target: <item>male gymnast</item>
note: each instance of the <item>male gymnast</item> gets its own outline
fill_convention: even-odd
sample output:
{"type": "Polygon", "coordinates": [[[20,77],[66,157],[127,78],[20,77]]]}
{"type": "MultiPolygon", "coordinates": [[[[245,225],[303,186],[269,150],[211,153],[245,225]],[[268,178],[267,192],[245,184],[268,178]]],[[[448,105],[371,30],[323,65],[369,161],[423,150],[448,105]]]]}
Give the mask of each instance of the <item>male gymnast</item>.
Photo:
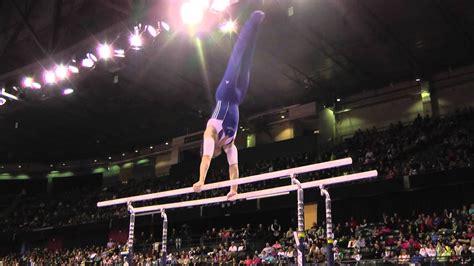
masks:
{"type": "MultiPolygon", "coordinates": [[[[266,15],[261,11],[254,11],[243,27],[235,44],[224,75],[216,91],[215,97],[217,102],[212,116],[208,121],[203,137],[203,149],[199,175],[199,181],[194,184],[193,188],[195,192],[200,192],[202,187],[205,183],[208,170],[212,159],[220,155],[223,149],[226,154],[229,166],[229,179],[235,179],[239,178],[238,160],[238,152],[234,142],[237,133],[239,120],[239,105],[243,100],[246,94],[249,83],[250,73],[256,42],[259,27],[266,15]]],[[[231,186],[227,198],[229,199],[237,194],[238,185],[231,186]]]]}

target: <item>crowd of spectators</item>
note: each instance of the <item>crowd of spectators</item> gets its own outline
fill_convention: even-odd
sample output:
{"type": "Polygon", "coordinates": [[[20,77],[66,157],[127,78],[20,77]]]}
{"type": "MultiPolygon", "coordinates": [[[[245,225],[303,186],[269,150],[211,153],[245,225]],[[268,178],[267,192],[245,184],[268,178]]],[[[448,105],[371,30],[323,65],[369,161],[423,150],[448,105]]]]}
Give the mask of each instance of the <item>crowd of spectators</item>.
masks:
{"type": "MultiPolygon", "coordinates": [[[[471,167],[473,158],[474,115],[472,109],[467,109],[442,118],[418,117],[410,124],[404,125],[400,123],[391,125],[385,130],[374,129],[356,132],[353,137],[345,140],[324,154],[306,153],[280,158],[243,164],[240,171],[243,176],[289,168],[337,158],[352,157],[354,161],[353,166],[312,173],[300,178],[304,179],[319,179],[367,169],[377,169],[381,178],[393,178],[406,175],[416,175],[431,171],[439,171],[462,167],[471,167]]],[[[113,207],[105,209],[96,208],[96,201],[101,200],[191,186],[196,179],[196,169],[190,167],[189,172],[178,179],[162,178],[152,178],[144,180],[131,180],[126,184],[118,184],[106,187],[80,187],[52,194],[22,195],[20,203],[17,207],[4,214],[0,222],[1,231],[19,231],[51,226],[73,225],[107,220],[124,217],[128,214],[124,206],[113,207]]],[[[207,181],[212,182],[227,177],[227,167],[212,165],[207,181]]],[[[285,180],[274,180],[252,184],[240,185],[239,191],[249,191],[276,185],[285,180]]],[[[210,197],[224,194],[226,190],[214,190],[196,194],[187,194],[182,196],[182,200],[189,200],[201,197],[210,197]]]]}
{"type": "MultiPolygon", "coordinates": [[[[400,217],[396,212],[390,215],[382,214],[380,220],[369,222],[364,219],[360,221],[352,218],[348,221],[334,224],[334,242],[333,255],[336,262],[355,263],[366,260],[395,263],[420,263],[424,262],[441,263],[448,262],[467,265],[473,262],[474,242],[474,204],[469,208],[465,206],[459,209],[426,214],[422,213],[415,214],[411,217],[400,217]]],[[[173,229],[169,236],[167,262],[172,265],[215,264],[249,265],[270,264],[286,265],[295,262],[297,251],[292,227],[283,227],[276,219],[272,224],[254,226],[248,224],[237,230],[227,227],[218,229],[214,228],[196,235],[198,240],[182,246],[181,241],[182,235],[173,229]]],[[[31,263],[37,265],[129,265],[123,252],[124,248],[112,242],[103,247],[78,248],[70,250],[57,250],[37,249],[19,254],[11,254],[0,258],[0,265],[21,265],[21,263],[31,263]]],[[[325,225],[321,223],[306,231],[304,243],[305,259],[308,263],[325,263],[328,250],[325,225]]],[[[136,245],[142,247],[133,253],[133,265],[159,265],[161,243],[147,243],[141,242],[136,245]]]]}

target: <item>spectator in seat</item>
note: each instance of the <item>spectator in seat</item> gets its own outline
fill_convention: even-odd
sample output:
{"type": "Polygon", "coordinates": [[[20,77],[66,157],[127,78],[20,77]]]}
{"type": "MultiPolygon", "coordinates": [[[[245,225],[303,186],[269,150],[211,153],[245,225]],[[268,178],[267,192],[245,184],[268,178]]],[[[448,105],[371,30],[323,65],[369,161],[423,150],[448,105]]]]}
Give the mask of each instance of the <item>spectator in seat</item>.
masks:
{"type": "Polygon", "coordinates": [[[234,241],[232,241],[230,246],[228,250],[231,255],[231,256],[236,254],[238,250],[238,248],[234,241]]]}
{"type": "Polygon", "coordinates": [[[259,255],[255,254],[254,255],[252,259],[252,265],[260,265],[262,261],[258,256],[259,255]]]}
{"type": "Polygon", "coordinates": [[[357,241],[355,238],[356,237],[351,237],[350,241],[348,243],[347,248],[354,249],[356,245],[357,241]]]}
{"type": "Polygon", "coordinates": [[[410,260],[410,256],[407,252],[407,250],[403,249],[401,249],[400,254],[398,257],[398,263],[403,264],[408,263],[410,260]]]}
{"type": "Polygon", "coordinates": [[[423,256],[421,255],[419,250],[415,250],[415,254],[412,257],[410,261],[410,262],[415,264],[419,264],[423,263],[424,259],[425,256],[423,256]]]}
{"type": "Polygon", "coordinates": [[[277,219],[274,219],[274,221],[270,227],[272,234],[274,239],[279,239],[280,235],[281,227],[278,223],[277,219]]]}
{"type": "Polygon", "coordinates": [[[463,251],[463,246],[460,246],[462,245],[458,242],[457,241],[454,247],[454,254],[457,256],[461,256],[461,252],[463,251]]]}
{"type": "Polygon", "coordinates": [[[378,242],[378,241],[374,243],[374,246],[373,255],[372,255],[374,259],[382,259],[384,255],[384,252],[381,246],[378,242]]]}
{"type": "Polygon", "coordinates": [[[463,244],[461,254],[461,264],[466,265],[471,263],[472,257],[472,251],[468,248],[466,244],[463,244]]]}
{"type": "Polygon", "coordinates": [[[289,263],[294,263],[295,261],[295,254],[296,256],[294,248],[291,246],[289,246],[287,251],[286,251],[284,255],[289,263]]]}
{"type": "Polygon", "coordinates": [[[353,259],[357,262],[359,262],[362,258],[362,256],[357,249],[353,252],[355,253],[350,257],[353,259]]]}
{"type": "Polygon", "coordinates": [[[275,241],[275,242],[272,246],[273,249],[277,250],[282,248],[281,243],[280,245],[279,241],[275,241]]]}
{"type": "Polygon", "coordinates": [[[364,239],[360,234],[355,244],[355,248],[359,250],[366,247],[365,237],[364,239]]]}
{"type": "Polygon", "coordinates": [[[294,239],[293,238],[293,230],[290,226],[289,228],[285,235],[286,240],[294,239]]]}
{"type": "Polygon", "coordinates": [[[245,260],[240,263],[241,264],[248,266],[254,265],[252,263],[252,260],[249,255],[247,255],[245,260]]]}
{"type": "Polygon", "coordinates": [[[266,245],[262,250],[259,257],[264,258],[271,255],[273,253],[273,249],[268,242],[267,244],[266,242],[266,245]]]}

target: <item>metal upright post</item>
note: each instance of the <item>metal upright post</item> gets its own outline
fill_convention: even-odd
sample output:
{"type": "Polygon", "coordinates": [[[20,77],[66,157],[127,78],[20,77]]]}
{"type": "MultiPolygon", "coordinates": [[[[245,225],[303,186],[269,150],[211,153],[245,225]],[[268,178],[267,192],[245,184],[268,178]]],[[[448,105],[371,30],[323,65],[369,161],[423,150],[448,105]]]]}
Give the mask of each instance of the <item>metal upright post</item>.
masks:
{"type": "Polygon", "coordinates": [[[128,256],[129,265],[133,265],[133,248],[134,236],[135,218],[135,214],[134,209],[131,203],[132,202],[127,202],[128,210],[130,213],[129,233],[128,241],[127,242],[128,251],[127,258],[128,256]]]}
{"type": "Polygon", "coordinates": [[[323,186],[320,186],[321,196],[325,196],[326,216],[326,224],[327,246],[327,258],[328,266],[334,266],[333,244],[334,240],[334,236],[332,230],[332,220],[331,205],[331,201],[329,193],[323,186]]]}
{"type": "Polygon", "coordinates": [[[167,261],[167,232],[168,222],[167,215],[164,209],[162,209],[161,212],[161,217],[163,218],[163,222],[162,241],[161,260],[161,265],[164,266],[166,265],[167,261]]]}
{"type": "Polygon", "coordinates": [[[304,191],[302,188],[301,184],[297,178],[296,180],[295,174],[291,174],[291,178],[292,184],[296,184],[299,187],[297,191],[297,218],[298,222],[297,235],[296,243],[298,244],[298,251],[297,266],[301,266],[305,265],[305,248],[304,244],[305,239],[304,216],[304,191]]]}

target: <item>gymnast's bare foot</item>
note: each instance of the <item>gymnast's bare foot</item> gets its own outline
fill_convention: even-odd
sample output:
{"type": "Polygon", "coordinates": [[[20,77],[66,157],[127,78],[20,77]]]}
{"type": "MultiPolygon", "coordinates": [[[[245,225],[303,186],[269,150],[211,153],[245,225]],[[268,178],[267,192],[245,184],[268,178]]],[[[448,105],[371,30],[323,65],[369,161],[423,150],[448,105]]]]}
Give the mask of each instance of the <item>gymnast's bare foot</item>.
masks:
{"type": "Polygon", "coordinates": [[[235,190],[233,190],[231,189],[227,195],[227,200],[231,201],[235,200],[235,196],[239,193],[235,190]]]}
{"type": "Polygon", "coordinates": [[[197,182],[193,185],[193,188],[194,192],[201,192],[202,187],[204,184],[204,182],[199,181],[197,182]]]}

